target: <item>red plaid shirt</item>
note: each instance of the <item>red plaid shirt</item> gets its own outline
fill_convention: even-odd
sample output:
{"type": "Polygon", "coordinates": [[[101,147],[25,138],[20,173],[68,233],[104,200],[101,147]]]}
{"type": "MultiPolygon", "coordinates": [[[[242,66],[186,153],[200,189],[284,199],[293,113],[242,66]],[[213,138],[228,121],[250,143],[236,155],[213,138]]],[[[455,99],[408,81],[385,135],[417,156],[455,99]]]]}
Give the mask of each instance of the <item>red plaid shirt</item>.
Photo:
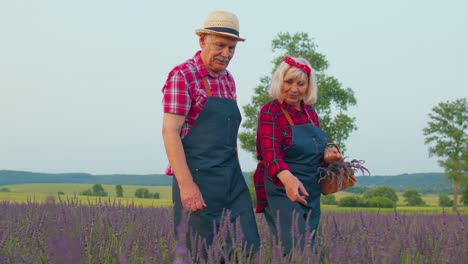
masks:
{"type": "Polygon", "coordinates": [[[281,110],[281,106],[289,113],[294,124],[297,125],[310,123],[309,119],[305,111],[307,111],[315,126],[320,127],[317,113],[311,106],[302,104],[302,110],[300,111],[289,105],[285,102],[281,103],[277,100],[272,100],[263,106],[259,114],[256,143],[257,155],[259,162],[253,177],[256,189],[257,205],[256,212],[261,213],[267,204],[267,199],[264,184],[264,178],[265,168],[268,170],[269,180],[278,186],[283,186],[281,182],[277,177],[278,173],[283,170],[289,170],[289,165],[283,160],[286,150],[290,147],[292,139],[292,131],[286,118],[281,110]]]}
{"type": "MultiPolygon", "coordinates": [[[[198,51],[193,58],[189,59],[183,63],[173,68],[169,74],[165,84],[162,89],[163,97],[162,103],[164,113],[171,113],[185,116],[186,118],[181,130],[181,138],[185,137],[193,126],[203,107],[206,102],[207,98],[203,81],[203,77],[207,76],[212,95],[214,97],[226,98],[235,100],[236,86],[232,76],[226,69],[217,75],[210,73],[204,65],[200,56],[201,51],[198,51]]],[[[172,171],[170,165],[166,171],[167,175],[172,175],[172,171]]]]}

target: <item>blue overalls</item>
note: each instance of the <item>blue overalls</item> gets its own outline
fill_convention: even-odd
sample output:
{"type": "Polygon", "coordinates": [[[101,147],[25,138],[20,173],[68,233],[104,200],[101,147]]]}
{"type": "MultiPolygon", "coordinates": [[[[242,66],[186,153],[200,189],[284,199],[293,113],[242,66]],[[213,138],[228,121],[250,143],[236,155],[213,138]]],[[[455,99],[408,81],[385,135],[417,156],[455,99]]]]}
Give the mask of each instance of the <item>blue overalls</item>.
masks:
{"type": "MultiPolygon", "coordinates": [[[[254,252],[258,251],[260,242],[250,194],[239,164],[237,153],[237,140],[238,130],[241,120],[241,116],[236,101],[224,98],[212,97],[209,85],[205,78],[204,83],[208,98],[194,125],[182,141],[188,166],[191,172],[194,181],[199,187],[207,207],[200,211],[191,213],[189,217],[189,228],[206,240],[208,246],[213,243],[214,225],[218,229],[224,209],[230,210],[230,222],[234,223],[239,218],[243,235],[243,241],[247,243],[247,250],[252,248],[254,252]]],[[[173,182],[173,195],[175,219],[175,227],[181,222],[184,212],[181,202],[180,192],[175,176],[173,182]]],[[[187,235],[190,236],[190,230],[187,235]]]]}
{"type": "MultiPolygon", "coordinates": [[[[292,202],[287,196],[284,186],[279,187],[272,183],[268,178],[268,169],[265,170],[265,187],[268,203],[265,209],[265,216],[271,230],[281,242],[286,254],[290,253],[291,249],[299,245],[303,250],[306,230],[312,231],[317,230],[320,218],[320,199],[321,189],[319,181],[319,169],[320,165],[323,160],[324,153],[328,139],[326,133],[314,125],[309,117],[310,123],[302,125],[294,125],[288,116],[292,133],[292,141],[291,145],[285,152],[284,161],[289,165],[291,173],[297,177],[303,184],[309,194],[306,198],[307,204],[306,206],[298,202],[292,202]],[[297,239],[299,238],[302,234],[302,239],[297,239]]],[[[313,246],[315,236],[315,232],[310,241],[313,246]]],[[[289,114],[283,111],[287,116],[289,114]]]]}

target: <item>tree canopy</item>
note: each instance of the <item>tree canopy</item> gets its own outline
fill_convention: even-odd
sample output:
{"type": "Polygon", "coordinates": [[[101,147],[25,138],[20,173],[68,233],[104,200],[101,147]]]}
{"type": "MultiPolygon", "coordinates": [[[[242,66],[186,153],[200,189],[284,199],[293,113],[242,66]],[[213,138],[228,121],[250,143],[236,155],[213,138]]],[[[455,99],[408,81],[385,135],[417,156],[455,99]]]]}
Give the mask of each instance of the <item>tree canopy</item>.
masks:
{"type": "Polygon", "coordinates": [[[468,102],[466,98],[460,98],[453,101],[440,102],[437,106],[434,107],[429,115],[430,119],[423,131],[425,138],[425,144],[429,144],[429,155],[439,157],[439,165],[445,169],[447,177],[454,182],[453,203],[453,209],[456,210],[458,198],[458,186],[463,177],[467,177],[468,171],[468,102]]]}
{"type": "Polygon", "coordinates": [[[255,89],[255,93],[249,104],[243,107],[244,113],[246,117],[242,125],[245,130],[238,135],[241,143],[241,147],[252,154],[256,157],[255,143],[258,115],[262,106],[270,100],[269,89],[271,81],[271,76],[283,59],[286,55],[296,57],[302,57],[308,60],[311,64],[317,75],[318,92],[318,100],[314,107],[318,113],[320,120],[321,128],[328,134],[329,140],[338,144],[343,152],[346,150],[345,141],[349,136],[352,131],[356,129],[355,118],[351,117],[346,114],[348,107],[356,105],[356,101],[353,91],[349,88],[343,88],[341,83],[335,78],[326,74],[325,71],[329,65],[324,55],[316,51],[316,45],[307,33],[297,33],[293,35],[286,33],[279,33],[277,37],[272,41],[272,51],[280,53],[273,61],[273,68],[270,76],[265,76],[260,79],[260,83],[255,89]]]}

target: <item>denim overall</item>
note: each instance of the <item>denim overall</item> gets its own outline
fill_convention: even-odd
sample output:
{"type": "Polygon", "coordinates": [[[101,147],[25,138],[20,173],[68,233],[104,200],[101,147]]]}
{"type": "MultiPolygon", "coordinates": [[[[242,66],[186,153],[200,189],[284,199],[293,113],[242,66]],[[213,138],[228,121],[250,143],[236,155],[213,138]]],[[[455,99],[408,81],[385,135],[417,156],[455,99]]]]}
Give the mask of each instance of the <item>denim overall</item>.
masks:
{"type": "MultiPolygon", "coordinates": [[[[303,184],[309,194],[306,198],[307,204],[306,206],[298,202],[292,202],[287,196],[284,186],[279,187],[272,183],[268,178],[268,170],[265,170],[265,187],[268,203],[265,209],[265,216],[271,230],[281,242],[286,254],[290,253],[292,248],[296,248],[298,243],[301,249],[304,249],[304,243],[306,230],[312,231],[317,230],[320,218],[320,199],[321,189],[319,181],[319,169],[320,165],[323,160],[324,152],[328,139],[326,133],[314,125],[309,117],[310,123],[302,125],[294,125],[290,120],[290,126],[292,130],[292,141],[291,145],[285,152],[284,161],[289,165],[291,173],[297,177],[303,184]]],[[[313,245],[315,237],[315,232],[310,242],[313,245]]]]}
{"type": "MultiPolygon", "coordinates": [[[[204,83],[208,98],[193,127],[182,141],[188,166],[191,172],[194,182],[198,185],[207,207],[200,211],[191,213],[189,217],[189,231],[186,238],[189,238],[191,230],[206,240],[208,246],[213,243],[214,227],[218,228],[223,214],[227,209],[230,213],[230,222],[234,223],[239,218],[243,236],[243,241],[247,243],[247,249],[252,248],[255,253],[259,247],[259,237],[250,195],[238,161],[237,146],[237,138],[241,117],[236,101],[224,98],[212,97],[208,83],[205,78],[204,83]]],[[[174,176],[173,183],[173,197],[175,213],[175,227],[181,222],[184,210],[181,204],[179,187],[174,176]]]]}

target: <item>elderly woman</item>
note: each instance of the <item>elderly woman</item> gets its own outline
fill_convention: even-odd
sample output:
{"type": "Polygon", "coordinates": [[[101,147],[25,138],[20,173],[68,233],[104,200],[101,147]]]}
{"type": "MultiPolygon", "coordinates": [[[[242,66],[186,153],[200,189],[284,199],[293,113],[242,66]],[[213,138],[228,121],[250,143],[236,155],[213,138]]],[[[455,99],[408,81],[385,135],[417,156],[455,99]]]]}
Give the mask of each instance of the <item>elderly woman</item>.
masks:
{"type": "Polygon", "coordinates": [[[256,145],[259,162],[254,177],[257,199],[257,213],[263,213],[271,230],[281,242],[284,249],[284,254],[288,254],[298,244],[303,250],[306,240],[313,244],[320,217],[320,199],[321,189],[319,181],[319,168],[324,160],[331,161],[341,159],[341,154],[335,149],[327,149],[327,135],[321,130],[317,114],[312,106],[317,100],[317,91],[316,76],[309,62],[303,58],[285,57],[273,75],[270,94],[274,98],[263,106],[259,115],[256,145]]]}

